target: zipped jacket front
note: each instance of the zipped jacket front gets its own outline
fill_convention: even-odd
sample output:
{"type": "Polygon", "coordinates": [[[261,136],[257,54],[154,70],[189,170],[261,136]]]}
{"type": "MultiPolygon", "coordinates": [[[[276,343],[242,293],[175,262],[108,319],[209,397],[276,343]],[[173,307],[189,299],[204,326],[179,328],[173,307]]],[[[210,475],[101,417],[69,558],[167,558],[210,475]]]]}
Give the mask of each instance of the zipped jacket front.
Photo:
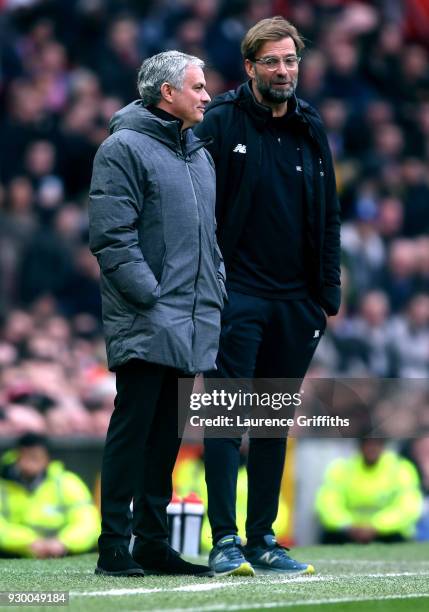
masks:
{"type": "MultiPolygon", "coordinates": [[[[227,270],[243,232],[250,209],[256,182],[260,178],[261,160],[263,155],[262,134],[272,116],[272,109],[257,102],[248,81],[237,89],[217,96],[208,107],[203,122],[195,127],[194,131],[199,138],[210,139],[207,147],[215,162],[217,182],[216,212],[218,227],[218,241],[224,257],[227,270]]],[[[337,314],[340,304],[340,211],[336,193],[335,178],[331,154],[322,123],[315,109],[302,100],[294,98],[296,118],[300,125],[300,145],[303,163],[305,235],[307,282],[312,297],[331,315],[337,314]]]]}

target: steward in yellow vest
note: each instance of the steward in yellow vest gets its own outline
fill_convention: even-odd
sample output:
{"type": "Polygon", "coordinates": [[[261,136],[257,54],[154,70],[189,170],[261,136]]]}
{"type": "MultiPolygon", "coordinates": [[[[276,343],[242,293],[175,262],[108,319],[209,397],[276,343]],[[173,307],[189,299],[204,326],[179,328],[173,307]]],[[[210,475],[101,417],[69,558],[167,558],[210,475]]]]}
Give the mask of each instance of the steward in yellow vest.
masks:
{"type": "Polygon", "coordinates": [[[337,459],[328,468],[324,482],[317,495],[316,508],[323,529],[322,542],[333,543],[382,541],[386,542],[403,541],[413,537],[416,525],[422,510],[422,495],[420,491],[418,474],[414,466],[407,460],[393,452],[384,450],[385,440],[373,439],[363,439],[360,444],[360,452],[349,459],[337,459]]]}
{"type": "Polygon", "coordinates": [[[18,441],[16,450],[6,452],[0,460],[0,557],[26,557],[47,558],[87,552],[95,549],[100,527],[99,513],[92,501],[89,490],[80,478],[75,474],[66,470],[59,461],[51,461],[46,440],[43,436],[35,434],[25,434],[18,441]]]}

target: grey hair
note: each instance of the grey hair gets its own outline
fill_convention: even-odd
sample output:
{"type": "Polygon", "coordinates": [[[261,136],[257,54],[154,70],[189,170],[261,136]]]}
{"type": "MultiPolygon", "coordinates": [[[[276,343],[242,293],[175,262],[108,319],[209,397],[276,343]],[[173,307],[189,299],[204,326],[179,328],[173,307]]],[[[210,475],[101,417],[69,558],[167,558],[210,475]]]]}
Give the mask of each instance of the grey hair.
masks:
{"type": "Polygon", "coordinates": [[[185,72],[188,65],[194,65],[204,69],[204,62],[199,58],[177,51],[167,51],[155,55],[145,60],[140,67],[138,75],[137,84],[139,94],[142,99],[145,106],[151,105],[155,105],[161,100],[161,85],[166,82],[178,90],[182,89],[184,80],[185,72]]]}

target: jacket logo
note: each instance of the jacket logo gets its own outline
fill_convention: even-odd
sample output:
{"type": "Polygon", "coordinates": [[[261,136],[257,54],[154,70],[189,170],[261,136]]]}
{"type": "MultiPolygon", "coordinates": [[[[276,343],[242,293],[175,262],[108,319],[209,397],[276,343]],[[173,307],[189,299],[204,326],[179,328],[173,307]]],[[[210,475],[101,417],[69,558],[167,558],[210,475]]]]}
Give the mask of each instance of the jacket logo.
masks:
{"type": "Polygon", "coordinates": [[[246,154],[246,145],[241,144],[237,144],[235,148],[234,147],[233,152],[244,154],[246,154]]]}
{"type": "Polygon", "coordinates": [[[296,167],[296,171],[298,172],[302,172],[302,166],[298,165],[296,167]]]}
{"type": "Polygon", "coordinates": [[[314,332],[313,338],[316,339],[314,338],[319,338],[320,336],[320,330],[318,329],[317,328],[314,332]]]}

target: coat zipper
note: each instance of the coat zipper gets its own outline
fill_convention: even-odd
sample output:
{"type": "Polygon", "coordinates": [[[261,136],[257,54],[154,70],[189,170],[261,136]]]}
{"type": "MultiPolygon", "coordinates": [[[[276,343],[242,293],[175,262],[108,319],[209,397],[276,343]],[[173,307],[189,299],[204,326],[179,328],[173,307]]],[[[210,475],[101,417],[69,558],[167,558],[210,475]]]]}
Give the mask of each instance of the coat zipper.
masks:
{"type": "MultiPolygon", "coordinates": [[[[199,211],[198,207],[198,203],[192,178],[189,168],[189,162],[186,156],[184,160],[192,188],[196,209],[198,225],[198,238],[199,242],[198,261],[197,270],[194,283],[194,296],[192,312],[192,321],[193,325],[192,340],[192,355],[194,355],[195,333],[195,315],[197,296],[197,288],[198,278],[200,273],[201,261],[201,223],[199,211]]],[[[192,363],[192,367],[195,365],[192,363]]]]}

